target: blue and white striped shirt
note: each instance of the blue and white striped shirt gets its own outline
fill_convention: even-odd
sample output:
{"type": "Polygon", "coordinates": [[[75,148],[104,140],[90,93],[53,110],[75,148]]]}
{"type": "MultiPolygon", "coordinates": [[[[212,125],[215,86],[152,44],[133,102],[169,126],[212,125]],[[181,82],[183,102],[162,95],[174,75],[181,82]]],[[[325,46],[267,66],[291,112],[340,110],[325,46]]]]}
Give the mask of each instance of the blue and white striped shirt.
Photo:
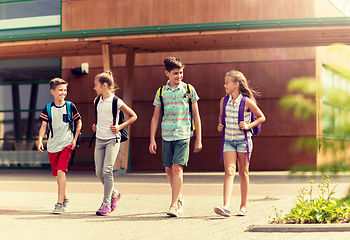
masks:
{"type": "MultiPolygon", "coordinates": [[[[238,141],[245,140],[244,131],[240,129],[238,121],[238,112],[240,103],[243,96],[240,94],[233,103],[233,101],[231,94],[229,97],[229,99],[226,106],[225,115],[225,124],[226,122],[225,131],[225,140],[228,141],[234,141],[232,140],[238,141]]],[[[251,112],[247,112],[245,108],[244,113],[244,120],[248,125],[251,121],[251,112]]],[[[247,136],[251,138],[251,131],[247,131],[247,136]]]]}

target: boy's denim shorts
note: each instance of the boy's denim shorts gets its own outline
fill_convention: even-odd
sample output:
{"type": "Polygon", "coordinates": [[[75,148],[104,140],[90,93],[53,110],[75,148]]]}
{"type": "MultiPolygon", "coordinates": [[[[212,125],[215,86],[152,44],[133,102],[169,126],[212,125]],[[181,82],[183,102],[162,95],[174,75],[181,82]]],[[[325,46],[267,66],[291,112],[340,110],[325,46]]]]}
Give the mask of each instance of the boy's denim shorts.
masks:
{"type": "MultiPolygon", "coordinates": [[[[225,140],[224,143],[224,147],[223,152],[230,152],[228,151],[238,152],[247,153],[246,144],[245,140],[241,140],[237,141],[233,140],[234,141],[229,141],[225,140]]],[[[248,140],[249,152],[252,152],[253,148],[253,143],[251,137],[248,137],[248,140]]]]}
{"type": "Polygon", "coordinates": [[[186,139],[173,141],[166,141],[162,140],[162,156],[163,166],[166,167],[172,167],[173,163],[175,163],[184,166],[186,168],[189,157],[189,148],[190,138],[186,139]]]}

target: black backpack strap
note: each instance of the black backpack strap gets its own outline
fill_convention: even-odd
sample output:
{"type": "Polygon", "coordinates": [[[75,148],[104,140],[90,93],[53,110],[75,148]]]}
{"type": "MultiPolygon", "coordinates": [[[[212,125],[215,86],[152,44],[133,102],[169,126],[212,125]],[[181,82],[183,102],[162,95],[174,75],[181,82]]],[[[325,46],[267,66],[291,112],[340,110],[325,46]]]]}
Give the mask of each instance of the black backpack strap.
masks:
{"type": "Polygon", "coordinates": [[[195,127],[194,126],[193,120],[192,105],[192,92],[188,83],[187,84],[186,89],[186,93],[187,93],[189,97],[188,101],[189,105],[189,111],[191,119],[191,131],[194,131],[195,127]]]}
{"type": "Polygon", "coordinates": [[[189,111],[192,117],[192,96],[189,84],[187,83],[186,91],[189,97],[190,95],[191,97],[190,96],[188,102],[189,104],[189,111]]]}
{"type": "MultiPolygon", "coordinates": [[[[113,125],[116,125],[116,121],[118,109],[118,97],[116,96],[114,96],[112,103],[112,109],[113,121],[113,125]]],[[[116,142],[118,142],[118,138],[116,136],[116,142]]]]}
{"type": "Polygon", "coordinates": [[[164,116],[164,109],[163,96],[164,86],[161,86],[158,91],[158,95],[161,103],[161,108],[162,116],[164,116]]]}
{"type": "Polygon", "coordinates": [[[116,125],[116,120],[118,109],[118,97],[116,96],[114,96],[112,104],[112,108],[113,120],[113,125],[116,125]]]}
{"type": "MultiPolygon", "coordinates": [[[[96,99],[94,104],[95,112],[95,124],[97,124],[97,106],[100,100],[101,96],[100,94],[96,99]]],[[[96,132],[94,132],[94,133],[90,140],[89,147],[90,148],[91,148],[93,140],[94,140],[96,136],[96,132]]]]}

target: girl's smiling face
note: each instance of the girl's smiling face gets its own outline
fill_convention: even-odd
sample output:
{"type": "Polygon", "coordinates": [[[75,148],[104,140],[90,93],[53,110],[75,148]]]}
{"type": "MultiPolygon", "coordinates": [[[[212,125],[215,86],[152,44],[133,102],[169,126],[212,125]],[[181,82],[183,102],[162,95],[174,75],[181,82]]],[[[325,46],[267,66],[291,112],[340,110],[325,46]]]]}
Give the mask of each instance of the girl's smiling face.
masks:
{"type": "Polygon", "coordinates": [[[226,75],[225,80],[224,87],[227,94],[231,94],[235,91],[238,90],[239,84],[238,82],[234,82],[231,77],[227,76],[226,75]]]}

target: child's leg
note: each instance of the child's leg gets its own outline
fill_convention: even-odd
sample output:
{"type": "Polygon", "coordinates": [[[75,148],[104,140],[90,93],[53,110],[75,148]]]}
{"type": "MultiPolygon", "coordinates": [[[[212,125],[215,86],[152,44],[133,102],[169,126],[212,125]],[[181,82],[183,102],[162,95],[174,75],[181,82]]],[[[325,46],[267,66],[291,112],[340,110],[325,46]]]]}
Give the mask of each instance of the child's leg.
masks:
{"type": "Polygon", "coordinates": [[[114,194],[117,192],[114,188],[114,183],[113,168],[117,155],[119,151],[120,143],[117,143],[115,139],[110,139],[112,140],[108,140],[108,142],[106,146],[106,149],[104,161],[102,173],[104,181],[104,195],[103,202],[106,203],[110,204],[111,200],[112,193],[114,194]]]}
{"type": "Polygon", "coordinates": [[[57,203],[59,203],[63,204],[63,200],[66,199],[67,199],[66,182],[66,173],[63,171],[58,169],[56,178],[58,187],[58,199],[57,203]]]}
{"type": "Polygon", "coordinates": [[[249,164],[247,160],[247,154],[245,153],[238,153],[238,168],[240,180],[241,196],[241,201],[240,210],[241,210],[245,211],[247,206],[247,199],[249,187],[249,164]]]}
{"type": "Polygon", "coordinates": [[[95,170],[96,175],[101,182],[103,184],[104,184],[104,180],[102,172],[103,168],[104,161],[106,148],[105,147],[105,141],[96,138],[95,148],[94,152],[95,170]]]}
{"type": "Polygon", "coordinates": [[[172,188],[173,176],[173,172],[172,167],[165,167],[165,171],[167,175],[167,178],[172,188]]]}
{"type": "Polygon", "coordinates": [[[183,166],[178,164],[174,163],[172,167],[172,173],[173,177],[171,187],[172,185],[172,201],[171,206],[177,207],[178,199],[179,199],[182,187],[183,179],[183,166]]]}
{"type": "Polygon", "coordinates": [[[237,153],[233,151],[228,151],[223,153],[223,157],[225,169],[224,185],[223,189],[224,195],[223,193],[224,206],[222,206],[226,209],[230,209],[230,201],[232,193],[233,183],[234,178],[236,170],[236,167],[237,153]]]}
{"type": "Polygon", "coordinates": [[[62,150],[58,155],[58,159],[57,164],[55,169],[56,171],[56,179],[58,187],[58,203],[62,204],[64,199],[67,199],[66,177],[66,173],[71,155],[71,145],[69,145],[62,149],[62,150]]]}

